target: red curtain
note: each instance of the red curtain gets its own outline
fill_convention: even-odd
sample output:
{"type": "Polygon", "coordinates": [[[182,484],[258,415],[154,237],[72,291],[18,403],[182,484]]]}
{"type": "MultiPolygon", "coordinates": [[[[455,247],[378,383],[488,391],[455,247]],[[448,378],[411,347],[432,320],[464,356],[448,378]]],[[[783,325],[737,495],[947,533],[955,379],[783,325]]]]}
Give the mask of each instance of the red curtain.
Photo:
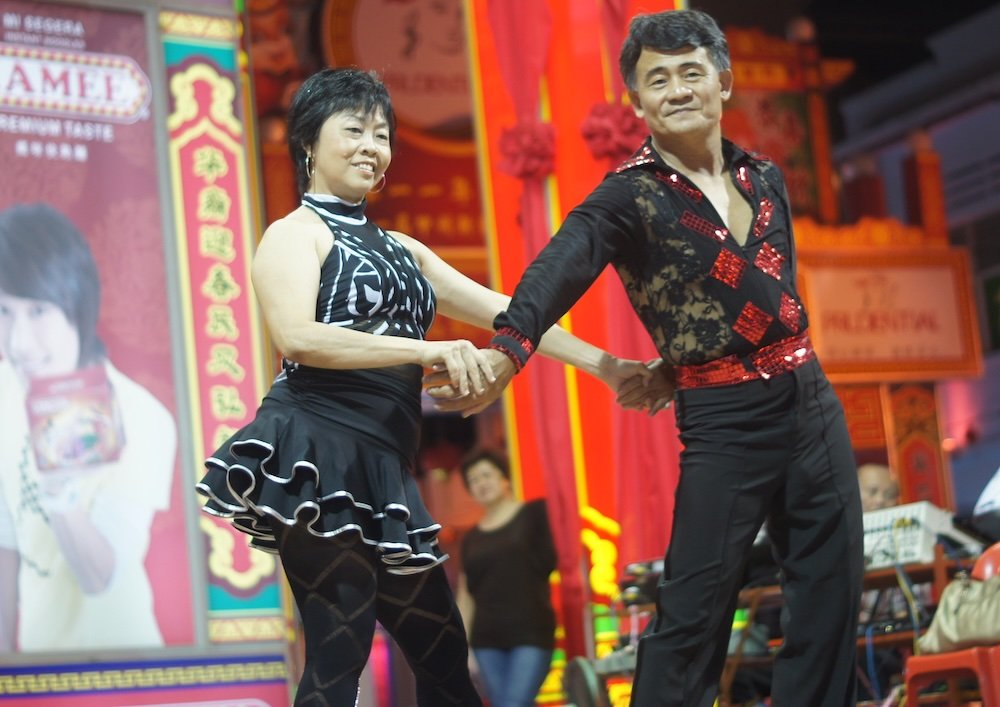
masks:
{"type": "MultiPolygon", "coordinates": [[[[505,170],[521,178],[523,189],[520,200],[520,218],[527,261],[533,259],[549,240],[551,231],[546,214],[544,180],[551,171],[551,159],[553,151],[551,128],[539,121],[540,84],[547,58],[552,21],[547,2],[514,3],[507,0],[490,0],[488,8],[500,71],[515,108],[518,124],[504,130],[505,170]]],[[[568,420],[567,398],[563,365],[537,356],[525,374],[529,377],[533,410],[536,418],[548,510],[559,557],[560,583],[565,629],[565,646],[569,656],[587,653],[582,623],[586,600],[581,569],[580,521],[573,458],[565,451],[572,449],[568,420]]]]}
{"type": "MultiPolygon", "coordinates": [[[[670,538],[676,485],[679,477],[679,456],[681,448],[677,435],[672,407],[652,417],[616,406],[613,413],[613,442],[614,448],[617,510],[621,531],[619,543],[619,565],[662,557],[670,538]]],[[[657,355],[648,335],[631,312],[631,306],[621,285],[618,281],[608,288],[609,320],[609,340],[616,342],[615,350],[622,355],[646,360],[657,355]]]]}
{"type": "MultiPolygon", "coordinates": [[[[670,538],[676,485],[679,478],[679,444],[672,408],[651,418],[616,407],[613,416],[617,516],[621,527],[619,546],[619,564],[662,557],[670,538]]],[[[608,340],[615,343],[615,353],[644,360],[657,355],[649,337],[632,311],[626,295],[618,281],[608,288],[609,325],[608,340]]],[[[618,53],[626,35],[630,16],[630,0],[603,0],[601,7],[601,24],[607,50],[614,101],[621,102],[626,87],[617,66],[618,53]]]]}
{"type": "MultiPolygon", "coordinates": [[[[471,0],[475,34],[470,38],[478,71],[477,113],[489,168],[486,219],[494,238],[492,256],[499,285],[509,292],[525,267],[548,241],[558,216],[550,217],[545,190],[549,176],[555,174],[560,211],[569,210],[593,188],[613,162],[611,153],[641,142],[643,130],[629,123],[630,112],[620,104],[625,89],[617,73],[617,55],[630,16],[637,11],[657,11],[674,6],[669,0],[540,0],[531,3],[504,0],[471,0]],[[540,120],[542,81],[551,97],[551,125],[540,120]]],[[[581,397],[580,410],[570,410],[565,367],[538,356],[514,382],[515,435],[525,480],[536,495],[544,485],[559,557],[561,611],[566,632],[564,644],[568,656],[588,654],[583,622],[588,602],[607,599],[587,589],[589,562],[581,543],[581,503],[620,524],[618,563],[661,557],[669,538],[679,449],[671,411],[652,418],[612,406],[612,397],[591,380],[576,380],[581,397]],[[577,489],[578,474],[586,468],[585,487],[577,489]],[[586,459],[574,460],[574,442],[586,459]]],[[[586,339],[615,353],[645,359],[655,356],[651,342],[635,316],[616,277],[603,277],[574,309],[574,321],[586,339]]]]}

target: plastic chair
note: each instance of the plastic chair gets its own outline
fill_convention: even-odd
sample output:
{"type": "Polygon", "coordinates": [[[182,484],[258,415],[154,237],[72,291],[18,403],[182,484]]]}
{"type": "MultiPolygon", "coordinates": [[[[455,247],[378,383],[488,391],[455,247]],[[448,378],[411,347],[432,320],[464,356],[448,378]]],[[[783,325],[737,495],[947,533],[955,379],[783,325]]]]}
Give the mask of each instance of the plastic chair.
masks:
{"type": "MultiPolygon", "coordinates": [[[[905,667],[906,707],[916,707],[919,703],[919,691],[938,681],[947,680],[949,685],[948,696],[950,705],[956,706],[960,704],[955,684],[956,674],[971,673],[976,676],[982,701],[985,706],[1000,705],[1000,645],[992,646],[980,646],[950,652],[912,656],[907,658],[905,667]]],[[[977,560],[971,573],[972,578],[983,581],[1000,573],[1000,541],[987,548],[977,560]]]]}

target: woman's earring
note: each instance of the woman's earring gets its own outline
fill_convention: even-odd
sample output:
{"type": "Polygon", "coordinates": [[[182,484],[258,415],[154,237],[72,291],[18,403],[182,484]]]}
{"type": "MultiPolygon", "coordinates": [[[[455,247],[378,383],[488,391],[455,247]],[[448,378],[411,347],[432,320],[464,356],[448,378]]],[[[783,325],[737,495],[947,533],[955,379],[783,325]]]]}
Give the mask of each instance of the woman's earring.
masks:
{"type": "Polygon", "coordinates": [[[387,180],[385,173],[383,173],[380,178],[379,182],[376,183],[381,186],[377,187],[379,188],[374,188],[370,190],[373,193],[377,193],[382,191],[385,187],[387,180]]]}
{"type": "Polygon", "coordinates": [[[311,181],[313,177],[315,169],[315,164],[312,155],[307,153],[305,157],[304,168],[305,166],[305,172],[308,180],[311,181]]]}

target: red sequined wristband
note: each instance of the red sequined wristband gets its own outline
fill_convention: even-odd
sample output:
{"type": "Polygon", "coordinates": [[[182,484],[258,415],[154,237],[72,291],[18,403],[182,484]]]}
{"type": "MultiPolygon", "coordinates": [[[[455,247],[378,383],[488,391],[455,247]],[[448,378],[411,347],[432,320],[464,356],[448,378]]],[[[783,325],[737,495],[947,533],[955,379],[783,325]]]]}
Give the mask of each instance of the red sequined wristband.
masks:
{"type": "Polygon", "coordinates": [[[497,330],[488,347],[499,351],[510,359],[518,372],[522,369],[533,352],[535,347],[529,339],[520,332],[510,327],[503,327],[497,330]]]}
{"type": "Polygon", "coordinates": [[[499,342],[491,341],[486,348],[494,349],[502,353],[510,359],[515,368],[515,372],[519,372],[523,368],[524,364],[515,352],[505,346],[499,342]]]}

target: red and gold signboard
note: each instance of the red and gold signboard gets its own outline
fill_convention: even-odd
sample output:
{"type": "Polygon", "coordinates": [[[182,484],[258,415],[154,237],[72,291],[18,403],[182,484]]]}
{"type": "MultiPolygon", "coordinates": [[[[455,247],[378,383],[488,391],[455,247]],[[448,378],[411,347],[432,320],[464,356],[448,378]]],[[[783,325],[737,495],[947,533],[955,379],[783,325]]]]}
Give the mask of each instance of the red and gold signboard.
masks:
{"type": "Polygon", "coordinates": [[[980,375],[982,366],[977,324],[973,308],[967,256],[962,250],[940,248],[915,250],[800,252],[799,272],[809,313],[812,337],[825,369],[834,382],[876,382],[941,379],[947,377],[980,375]]]}

